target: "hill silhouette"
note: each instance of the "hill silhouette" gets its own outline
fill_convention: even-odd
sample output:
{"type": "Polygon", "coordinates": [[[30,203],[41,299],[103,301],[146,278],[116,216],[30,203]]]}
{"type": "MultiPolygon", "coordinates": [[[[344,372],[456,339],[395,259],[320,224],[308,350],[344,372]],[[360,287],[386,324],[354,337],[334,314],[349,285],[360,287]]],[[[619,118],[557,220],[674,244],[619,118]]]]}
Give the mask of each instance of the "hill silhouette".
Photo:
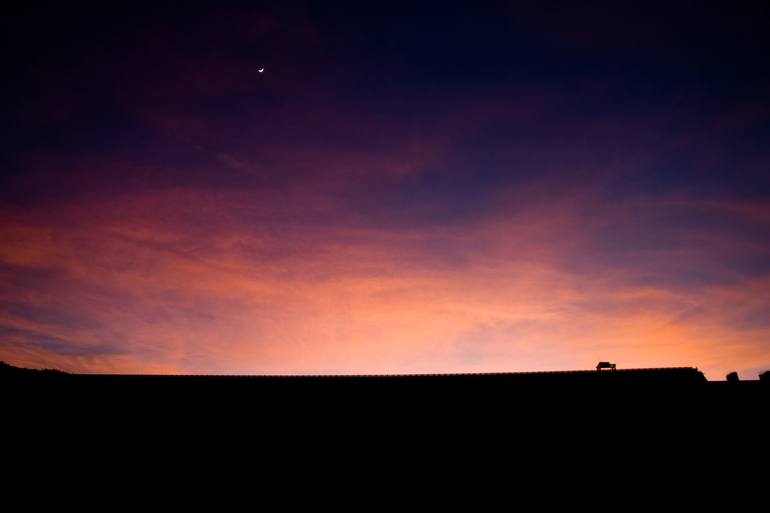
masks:
{"type": "Polygon", "coordinates": [[[605,362],[601,362],[596,371],[588,370],[526,372],[469,373],[407,374],[343,375],[209,375],[95,374],[73,374],[54,369],[39,370],[16,367],[0,361],[0,377],[29,380],[62,379],[71,384],[119,384],[131,383],[138,384],[151,382],[158,385],[175,383],[231,383],[259,385],[280,384],[285,385],[342,386],[372,384],[394,386],[402,384],[424,385],[433,384],[444,386],[456,383],[469,386],[480,384],[548,386],[553,385],[582,385],[621,386],[627,384],[656,386],[661,385],[690,385],[706,383],[706,378],[697,368],[689,367],[627,369],[617,370],[613,363],[611,370],[603,370],[605,362]]]}
{"type": "Polygon", "coordinates": [[[710,383],[696,367],[635,369],[603,370],[601,363],[597,370],[460,374],[366,375],[289,375],[271,376],[249,375],[152,375],[74,374],[53,370],[31,370],[0,363],[0,382],[19,397],[32,396],[41,399],[65,395],[69,397],[113,400],[130,398],[148,405],[158,402],[171,401],[177,404],[187,401],[197,402],[234,403],[258,401],[263,406],[272,403],[283,404],[287,401],[312,407],[319,402],[328,404],[353,402],[362,405],[382,400],[403,405],[440,404],[495,405],[514,402],[519,406],[561,403],[565,409],[604,401],[616,409],[643,399],[663,404],[681,402],[692,404],[702,401],[752,400],[768,394],[767,382],[730,380],[710,383]]]}
{"type": "MultiPolygon", "coordinates": [[[[235,455],[248,446],[255,463],[269,455],[275,461],[283,461],[287,453],[306,463],[308,458],[330,465],[339,459],[363,459],[371,467],[396,456],[402,459],[429,458],[433,463],[459,457],[467,459],[492,458],[502,450],[513,463],[524,454],[548,468],[548,456],[576,454],[579,461],[588,461],[597,454],[636,453],[638,459],[652,454],[660,464],[686,453],[695,463],[717,448],[730,458],[736,450],[745,455],[766,438],[762,417],[770,392],[770,387],[761,381],[709,382],[696,368],[677,368],[555,372],[380,376],[192,376],[92,375],[22,369],[1,363],[2,414],[18,439],[78,441],[79,447],[93,447],[96,439],[106,447],[153,447],[156,452],[166,451],[170,443],[185,458],[194,457],[202,446],[211,452],[222,446],[235,455]]],[[[611,458],[613,468],[638,469],[631,463],[621,467],[611,458]]]]}

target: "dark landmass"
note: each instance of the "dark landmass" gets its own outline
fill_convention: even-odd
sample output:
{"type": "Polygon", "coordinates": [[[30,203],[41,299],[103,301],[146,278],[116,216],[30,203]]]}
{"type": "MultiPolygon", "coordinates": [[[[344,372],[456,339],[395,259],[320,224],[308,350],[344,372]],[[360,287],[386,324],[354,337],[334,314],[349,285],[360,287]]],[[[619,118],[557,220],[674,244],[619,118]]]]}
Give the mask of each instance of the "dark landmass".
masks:
{"type": "Polygon", "coordinates": [[[7,394],[41,400],[64,396],[79,400],[119,401],[128,399],[143,401],[147,404],[219,404],[234,403],[269,405],[293,405],[315,408],[321,403],[365,409],[380,401],[412,408],[451,406],[479,407],[504,404],[518,407],[559,404],[563,407],[587,406],[593,409],[618,410],[629,404],[650,400],[663,404],[679,403],[692,405],[710,401],[728,405],[731,401],[744,405],[768,399],[770,388],[768,381],[741,381],[737,379],[710,383],[698,369],[689,367],[668,368],[508,373],[399,375],[278,376],[206,375],[134,375],[72,374],[54,370],[29,370],[0,363],[0,381],[7,394]]]}
{"type": "MultiPolygon", "coordinates": [[[[621,479],[630,472],[640,472],[642,460],[673,479],[683,467],[693,471],[719,460],[753,462],[759,456],[758,449],[767,445],[766,413],[770,389],[767,381],[708,382],[696,368],[678,368],[556,372],[395,376],[176,376],[90,375],[20,369],[2,363],[0,370],[3,427],[10,433],[6,438],[24,449],[34,448],[38,454],[66,454],[67,461],[77,461],[84,454],[109,461],[172,457],[195,468],[201,458],[222,458],[262,466],[268,461],[287,476],[309,465],[325,476],[340,462],[349,470],[360,464],[370,469],[388,465],[404,468],[416,478],[425,464],[452,474],[462,460],[464,472],[471,472],[474,461],[504,477],[512,466],[547,473],[564,464],[585,468],[575,472],[573,479],[593,480],[584,470],[600,463],[600,473],[621,479]]],[[[141,469],[161,474],[164,467],[138,460],[141,469]]]]}
{"type": "Polygon", "coordinates": [[[68,384],[107,384],[111,385],[126,384],[138,385],[148,383],[160,386],[175,385],[202,385],[236,384],[240,386],[312,386],[316,387],[385,386],[449,386],[456,385],[471,386],[485,384],[522,386],[576,385],[622,386],[628,384],[687,386],[709,383],[697,368],[684,367],[606,370],[597,371],[589,370],[528,372],[420,374],[350,375],[164,375],[142,374],[73,374],[54,369],[41,370],[21,368],[0,361],[0,379],[23,380],[43,380],[56,379],[68,384]]]}

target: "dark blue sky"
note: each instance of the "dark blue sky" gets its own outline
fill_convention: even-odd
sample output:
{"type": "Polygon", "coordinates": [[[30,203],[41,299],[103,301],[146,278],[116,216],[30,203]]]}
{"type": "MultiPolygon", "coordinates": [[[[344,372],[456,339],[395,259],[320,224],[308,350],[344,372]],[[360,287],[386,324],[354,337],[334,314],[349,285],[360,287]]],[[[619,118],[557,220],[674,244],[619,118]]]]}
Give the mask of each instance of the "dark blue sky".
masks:
{"type": "Polygon", "coordinates": [[[214,372],[331,372],[524,369],[582,367],[617,354],[636,365],[681,364],[703,366],[713,377],[734,367],[750,373],[770,363],[770,330],[761,320],[770,310],[765,287],[770,281],[770,47],[768,6],[673,2],[392,3],[323,2],[180,5],[134,2],[123,6],[15,5],[1,20],[6,65],[0,163],[0,330],[0,358],[33,366],[47,365],[79,370],[214,372]]]}

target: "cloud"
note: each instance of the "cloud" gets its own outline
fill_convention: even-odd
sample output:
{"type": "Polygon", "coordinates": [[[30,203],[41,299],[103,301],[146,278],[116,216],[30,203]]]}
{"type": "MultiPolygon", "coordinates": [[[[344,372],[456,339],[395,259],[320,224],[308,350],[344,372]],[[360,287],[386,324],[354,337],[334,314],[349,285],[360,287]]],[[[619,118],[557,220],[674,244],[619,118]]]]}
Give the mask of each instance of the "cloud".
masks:
{"type": "Polygon", "coordinates": [[[764,227],[765,213],[740,209],[739,219],[714,229],[685,225],[684,235],[705,237],[707,244],[678,244],[679,231],[647,244],[606,245],[602,233],[609,219],[617,230],[649,237],[654,226],[643,221],[669,208],[677,220],[683,209],[733,211],[720,204],[651,204],[628,208],[587,201],[579,195],[536,200],[455,225],[442,223],[397,229],[365,225],[342,204],[297,204],[285,198],[253,200],[247,191],[177,190],[114,197],[107,201],[72,205],[41,219],[23,210],[3,218],[0,262],[5,270],[2,300],[6,306],[0,325],[5,329],[0,358],[33,366],[56,366],[75,371],[130,371],[257,373],[437,372],[589,368],[599,359],[617,360],[621,366],[697,365],[715,379],[731,369],[749,369],[770,358],[767,323],[755,322],[770,306],[767,277],[732,265],[737,256],[753,254],[755,248],[735,229],[745,216],[764,227]],[[710,279],[682,280],[679,272],[687,266],[710,279]]]}
{"type": "MultiPolygon", "coordinates": [[[[350,41],[331,41],[311,23],[285,25],[279,18],[243,18],[222,41],[232,15],[224,14],[188,48],[182,36],[147,28],[119,55],[70,56],[87,71],[71,77],[54,68],[43,107],[18,116],[27,144],[7,158],[0,189],[0,358],[20,365],[88,372],[336,373],[493,371],[592,368],[601,359],[624,366],[697,365],[715,379],[734,369],[748,373],[770,363],[768,336],[770,212],[761,194],[743,194],[767,168],[761,144],[741,143],[741,132],[762,121],[765,111],[750,101],[738,113],[670,111],[668,104],[616,106],[605,97],[618,83],[594,77],[593,86],[572,91],[548,81],[454,80],[451,87],[404,86],[398,77],[374,84],[399,66],[345,68],[360,55],[353,49],[332,62],[323,57],[350,41]],[[263,78],[254,74],[253,58],[266,53],[276,57],[263,78]],[[78,85],[91,73],[105,77],[85,94],[78,85]],[[254,39],[245,55],[228,51],[254,39]],[[360,69],[378,72],[362,78],[360,69]]],[[[566,34],[560,44],[582,43],[588,50],[597,43],[582,30],[566,34]]],[[[446,71],[457,75],[454,59],[446,71]]]]}

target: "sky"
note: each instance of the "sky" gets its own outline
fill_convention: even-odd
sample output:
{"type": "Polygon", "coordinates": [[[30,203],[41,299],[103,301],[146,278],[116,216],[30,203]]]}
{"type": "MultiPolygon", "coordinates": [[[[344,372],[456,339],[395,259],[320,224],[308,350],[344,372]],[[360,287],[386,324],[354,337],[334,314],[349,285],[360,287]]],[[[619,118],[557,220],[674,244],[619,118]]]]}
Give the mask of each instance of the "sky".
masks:
{"type": "Polygon", "coordinates": [[[142,4],[97,7],[74,4],[12,6],[2,18],[4,70],[0,156],[0,359],[14,365],[91,373],[258,374],[361,374],[485,372],[590,369],[603,359],[621,368],[694,366],[715,380],[734,370],[747,380],[770,367],[770,93],[770,8],[699,2],[465,2],[292,2],[192,5],[142,4]]]}

